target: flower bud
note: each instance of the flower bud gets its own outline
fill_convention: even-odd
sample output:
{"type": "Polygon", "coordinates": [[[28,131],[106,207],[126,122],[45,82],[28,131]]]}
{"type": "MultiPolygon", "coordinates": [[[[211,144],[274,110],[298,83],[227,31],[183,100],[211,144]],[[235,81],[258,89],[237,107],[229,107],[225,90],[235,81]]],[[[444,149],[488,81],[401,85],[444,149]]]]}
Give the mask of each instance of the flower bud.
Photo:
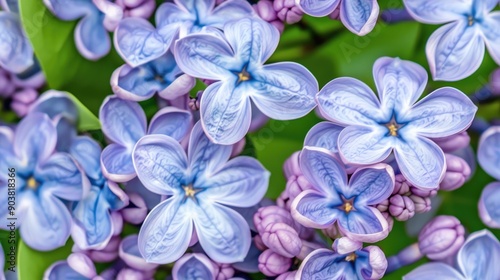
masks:
{"type": "Polygon", "coordinates": [[[295,0],[275,0],[273,4],[274,10],[276,11],[277,15],[280,20],[289,24],[292,24],[297,22],[301,20],[303,15],[303,13],[295,4],[295,0]]]}
{"type": "Polygon", "coordinates": [[[429,197],[422,197],[413,194],[408,197],[413,201],[415,208],[415,213],[421,213],[428,212],[430,209],[431,211],[431,201],[429,197]]]}
{"type": "Polygon", "coordinates": [[[25,88],[21,90],[14,93],[12,97],[12,101],[11,106],[12,110],[19,116],[21,117],[25,116],[28,112],[30,107],[36,100],[38,96],[38,92],[34,89],[30,88],[25,88]]]}
{"type": "Polygon", "coordinates": [[[320,244],[314,242],[302,241],[302,246],[300,252],[296,257],[296,258],[300,260],[304,260],[307,256],[315,250],[319,249],[324,248],[324,246],[320,244]]]}
{"type": "Polygon", "coordinates": [[[294,228],[286,224],[282,223],[273,223],[267,225],[264,231],[261,236],[263,242],[268,248],[281,255],[290,258],[297,256],[300,252],[302,246],[302,242],[294,228]]]}
{"type": "Polygon", "coordinates": [[[284,28],[284,24],[278,17],[276,11],[275,11],[273,6],[273,2],[269,0],[261,0],[257,2],[259,3],[253,5],[254,10],[256,11],[257,15],[265,21],[268,22],[274,26],[282,33],[284,28]]]}
{"type": "Polygon", "coordinates": [[[147,206],[143,198],[139,195],[135,193],[128,194],[130,203],[129,206],[121,210],[121,213],[124,221],[136,225],[142,223],[147,215],[148,211],[147,206]]]}
{"type": "Polygon", "coordinates": [[[242,138],[241,140],[236,143],[232,146],[232,151],[230,157],[235,157],[239,155],[240,155],[244,148],[246,144],[246,142],[245,138],[242,138]]]}
{"type": "Polygon", "coordinates": [[[384,212],[388,211],[389,206],[390,202],[389,204],[389,199],[386,199],[380,203],[376,205],[376,207],[380,212],[384,212]]]}
{"type": "Polygon", "coordinates": [[[362,248],[363,244],[362,242],[351,240],[350,238],[346,237],[336,238],[332,245],[333,250],[339,254],[345,255],[353,252],[358,250],[362,248]]]}
{"type": "Polygon", "coordinates": [[[381,212],[382,215],[386,220],[388,224],[388,228],[389,232],[392,231],[393,225],[394,225],[394,221],[393,217],[388,213],[390,212],[381,212]]]}
{"type": "Polygon", "coordinates": [[[394,217],[396,220],[401,221],[405,221],[413,217],[415,213],[415,206],[413,202],[409,197],[405,196],[397,195],[395,195],[390,198],[389,203],[390,201],[389,211],[390,215],[394,217]]]}
{"type": "Polygon", "coordinates": [[[437,192],[438,189],[421,189],[411,186],[410,189],[411,194],[413,194],[422,197],[422,198],[427,197],[431,198],[432,197],[436,196],[437,192]]]}
{"type": "Polygon", "coordinates": [[[153,0],[116,0],[115,3],[122,8],[123,12],[123,18],[130,17],[139,17],[147,19],[151,16],[154,11],[156,7],[156,2],[153,0]]]}
{"type": "Polygon", "coordinates": [[[283,170],[285,178],[287,179],[293,176],[297,176],[302,175],[302,172],[300,168],[299,159],[300,151],[295,151],[290,157],[286,159],[285,163],[283,165],[283,170]]]}
{"type": "Polygon", "coordinates": [[[253,237],[253,241],[258,250],[263,251],[269,248],[264,244],[260,235],[258,234],[253,237]]]}
{"type": "Polygon", "coordinates": [[[436,144],[438,144],[445,153],[449,153],[463,148],[469,145],[470,141],[470,137],[466,131],[459,133],[447,137],[441,138],[433,139],[436,144]]]}
{"type": "Polygon", "coordinates": [[[441,190],[451,191],[460,188],[464,184],[471,174],[471,170],[469,166],[466,161],[459,157],[451,154],[445,154],[447,169],[444,178],[441,182],[439,188],[441,190]]]}
{"type": "Polygon", "coordinates": [[[290,268],[292,263],[292,259],[283,256],[279,254],[274,252],[270,249],[269,249],[260,254],[258,261],[259,263],[258,267],[260,271],[265,275],[270,277],[279,275],[285,272],[290,268]]]}
{"type": "MultiPolygon", "coordinates": [[[[121,238],[118,236],[113,236],[108,243],[103,249],[99,250],[90,250],[82,251],[84,253],[94,262],[102,263],[106,262],[110,262],[114,260],[118,257],[118,249],[121,242],[121,238]]],[[[80,250],[74,247],[72,251],[76,252],[80,251],[80,250]]]]}
{"type": "Polygon", "coordinates": [[[286,272],[277,277],[276,280],[294,280],[296,279],[296,275],[297,271],[288,271],[290,272],[286,272]]]}
{"type": "Polygon", "coordinates": [[[275,223],[284,223],[290,225],[294,223],[290,213],[284,209],[277,206],[271,205],[273,206],[268,206],[259,208],[255,214],[253,220],[256,228],[258,232],[262,234],[268,224],[275,223]]]}
{"type": "Polygon", "coordinates": [[[306,179],[303,175],[298,175],[300,176],[292,176],[288,178],[286,188],[288,192],[289,198],[292,202],[302,191],[313,188],[312,187],[312,186],[306,179]]]}
{"type": "Polygon", "coordinates": [[[419,250],[431,260],[441,260],[453,255],[458,251],[463,244],[465,231],[459,220],[452,216],[446,216],[442,215],[436,217],[426,224],[419,234],[418,240],[419,240],[418,244],[419,250]]]}
{"type": "Polygon", "coordinates": [[[235,271],[231,264],[225,264],[215,263],[214,261],[215,271],[215,276],[216,274],[215,280],[225,280],[229,279],[234,275],[235,271]]]}
{"type": "Polygon", "coordinates": [[[148,272],[140,271],[129,268],[122,268],[117,274],[115,279],[118,280],[131,280],[135,279],[139,280],[146,279],[151,279],[153,273],[152,272],[148,272]]]}
{"type": "Polygon", "coordinates": [[[337,228],[335,224],[325,229],[322,229],[322,233],[333,240],[334,240],[339,237],[339,230],[338,232],[337,228]]]}
{"type": "Polygon", "coordinates": [[[410,191],[411,184],[410,184],[402,174],[397,174],[395,177],[395,185],[394,189],[392,193],[394,195],[398,194],[404,196],[402,195],[407,195],[410,191]]]}
{"type": "Polygon", "coordinates": [[[276,200],[276,205],[286,210],[286,211],[290,211],[291,203],[293,202],[292,198],[291,200],[288,193],[288,189],[287,191],[286,187],[276,200]]]}
{"type": "Polygon", "coordinates": [[[73,254],[69,255],[67,260],[69,265],[73,270],[87,278],[92,279],[93,277],[97,276],[97,273],[94,265],[91,259],[86,255],[82,253],[71,253],[73,254]]]}

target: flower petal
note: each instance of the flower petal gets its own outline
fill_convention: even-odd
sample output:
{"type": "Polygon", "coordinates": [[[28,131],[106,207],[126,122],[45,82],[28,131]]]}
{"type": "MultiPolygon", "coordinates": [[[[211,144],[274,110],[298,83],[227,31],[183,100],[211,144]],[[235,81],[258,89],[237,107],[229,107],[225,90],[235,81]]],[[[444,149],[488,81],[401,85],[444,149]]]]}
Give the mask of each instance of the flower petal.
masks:
{"type": "Polygon", "coordinates": [[[104,134],[114,143],[118,143],[130,148],[146,133],[146,117],[144,112],[138,103],[121,99],[115,96],[108,96],[104,101],[100,109],[99,116],[104,134]]]}
{"type": "Polygon", "coordinates": [[[48,192],[41,191],[37,193],[29,191],[27,191],[26,196],[22,198],[29,202],[30,206],[25,209],[26,211],[20,230],[21,237],[26,244],[32,248],[39,251],[49,251],[64,246],[69,237],[71,224],[72,220],[69,211],[63,202],[53,196],[48,192]]]}
{"type": "Polygon", "coordinates": [[[222,263],[229,263],[243,261],[249,250],[251,241],[250,229],[244,218],[237,212],[229,208],[213,203],[209,204],[204,200],[200,199],[193,218],[200,244],[208,256],[214,261],[222,263]]]}
{"type": "Polygon", "coordinates": [[[324,149],[311,147],[304,147],[300,154],[299,159],[300,168],[308,182],[312,184],[313,188],[328,197],[334,197],[338,200],[341,200],[337,193],[341,193],[343,189],[347,186],[347,175],[342,163],[331,154],[327,153],[324,149]]]}
{"type": "Polygon", "coordinates": [[[339,229],[344,235],[355,241],[371,243],[377,242],[387,237],[389,232],[389,229],[387,221],[377,209],[372,207],[359,206],[354,210],[339,217],[338,221],[339,229]]]}
{"type": "Polygon", "coordinates": [[[174,51],[175,58],[179,66],[183,72],[194,77],[213,80],[220,80],[233,75],[229,70],[239,70],[236,61],[233,57],[233,51],[226,41],[217,36],[208,34],[193,34],[176,41],[174,51]]]}
{"type": "Polygon", "coordinates": [[[359,168],[352,175],[350,179],[349,188],[350,194],[344,194],[348,197],[356,196],[355,205],[359,203],[361,205],[375,205],[387,199],[393,193],[395,177],[392,167],[389,165],[381,163],[372,166],[359,168]]]}
{"type": "Polygon", "coordinates": [[[134,234],[135,235],[130,235],[126,237],[122,240],[120,244],[118,253],[121,259],[129,266],[137,270],[154,270],[159,265],[146,262],[139,252],[138,243],[138,235],[134,234]]]}
{"type": "Polygon", "coordinates": [[[453,3],[453,5],[450,5],[448,0],[403,0],[405,6],[410,15],[418,21],[429,24],[440,24],[463,19],[464,15],[470,13],[472,9],[472,1],[468,0],[458,0],[453,3]]]}
{"type": "Polygon", "coordinates": [[[251,123],[251,103],[248,97],[248,87],[244,84],[236,85],[232,80],[224,82],[217,82],[209,86],[204,92],[201,98],[200,105],[200,116],[203,128],[210,140],[218,144],[227,145],[231,145],[242,139],[248,131],[251,123]]]}
{"type": "Polygon", "coordinates": [[[342,131],[339,135],[338,142],[338,146],[340,154],[343,160],[348,163],[364,165],[377,163],[382,161],[390,155],[394,142],[394,137],[388,136],[388,132],[387,128],[380,126],[349,126],[342,130],[342,131]]]}
{"type": "Polygon", "coordinates": [[[51,12],[58,18],[62,20],[69,21],[75,20],[89,14],[96,13],[97,9],[92,2],[92,0],[73,0],[69,1],[53,0],[43,0],[44,3],[51,12]]]}
{"type": "Polygon", "coordinates": [[[465,278],[456,270],[450,266],[444,263],[440,262],[432,262],[421,265],[404,276],[403,275],[403,280],[417,280],[426,279],[459,280],[465,280],[465,278]]]}
{"type": "Polygon", "coordinates": [[[213,262],[203,254],[197,253],[190,253],[185,255],[175,263],[172,272],[172,276],[174,280],[181,280],[211,279],[216,279],[216,273],[213,262]]]}
{"type": "Polygon", "coordinates": [[[191,128],[192,119],[192,115],[189,111],[183,110],[173,107],[166,107],[157,112],[150,121],[150,125],[148,130],[148,134],[161,134],[169,136],[180,142],[188,133],[191,128]]]}
{"type": "Polygon", "coordinates": [[[74,270],[69,266],[67,261],[59,261],[54,263],[48,268],[47,269],[44,274],[44,280],[57,280],[62,279],[83,280],[88,280],[89,278],[85,276],[82,275],[74,270]]]}
{"type": "Polygon", "coordinates": [[[479,142],[477,155],[480,166],[491,176],[500,181],[500,126],[492,126],[482,134],[479,142]]]}
{"type": "Polygon", "coordinates": [[[494,182],[487,185],[482,191],[480,199],[478,203],[479,212],[481,220],[489,227],[494,228],[500,228],[500,182],[494,182]]]}
{"type": "Polygon", "coordinates": [[[54,90],[49,90],[40,95],[39,97],[33,104],[30,108],[30,112],[39,112],[47,114],[51,119],[55,119],[56,116],[61,115],[72,123],[76,123],[78,116],[78,111],[73,101],[70,96],[66,92],[54,90]]]}
{"type": "Polygon", "coordinates": [[[54,151],[57,140],[57,132],[54,124],[47,115],[40,113],[34,113],[26,115],[18,125],[14,134],[13,149],[20,161],[22,166],[29,166],[34,167],[33,165],[38,162],[42,162],[48,158],[54,151]]]}
{"type": "Polygon", "coordinates": [[[426,52],[431,72],[433,76],[434,80],[455,81],[463,79],[469,76],[478,69],[483,59],[484,53],[484,40],[480,33],[480,28],[475,26],[468,26],[467,20],[461,20],[441,27],[433,33],[427,42],[426,48],[426,52]]]}
{"type": "Polygon", "coordinates": [[[77,272],[91,279],[97,276],[97,274],[96,269],[92,260],[86,255],[82,253],[73,253],[69,255],[67,259],[68,265],[72,268],[77,272]]]}
{"type": "Polygon", "coordinates": [[[82,56],[90,60],[98,60],[108,54],[111,48],[111,40],[106,29],[104,28],[103,24],[104,14],[98,13],[94,13],[86,16],[81,20],[79,21],[75,29],[75,40],[76,46],[82,56]]]}
{"type": "Polygon", "coordinates": [[[173,36],[161,36],[151,24],[146,19],[135,17],[121,20],[115,31],[114,38],[114,44],[118,53],[130,66],[135,67],[153,60],[161,56],[167,52],[173,40],[173,36]]]}
{"type": "Polygon", "coordinates": [[[330,250],[326,249],[317,249],[306,257],[300,266],[296,275],[295,279],[319,280],[324,279],[356,279],[357,277],[350,262],[345,261],[345,256],[337,254],[330,250]]]}
{"type": "Polygon", "coordinates": [[[164,3],[159,6],[155,14],[155,22],[158,30],[160,34],[166,34],[168,37],[173,36],[173,39],[177,39],[180,35],[182,37],[186,36],[189,30],[197,19],[196,12],[199,12],[195,8],[190,9],[186,7],[186,5],[192,7],[195,3],[191,0],[190,4],[186,1],[175,1],[175,3],[164,3]]]}
{"type": "Polygon", "coordinates": [[[227,22],[238,19],[255,16],[255,12],[250,3],[246,1],[232,0],[226,0],[220,4],[213,10],[211,15],[202,20],[207,25],[222,29],[227,22]]]}
{"type": "Polygon", "coordinates": [[[109,145],[103,150],[100,158],[101,162],[102,170],[104,176],[109,179],[116,182],[126,182],[131,180],[136,176],[136,172],[133,165],[132,160],[132,151],[131,149],[115,143],[109,145]]]}
{"type": "Polygon", "coordinates": [[[496,237],[488,230],[483,230],[470,234],[466,241],[458,253],[457,259],[458,265],[467,279],[496,279],[500,274],[500,267],[496,264],[500,263],[500,244],[496,237]]]}
{"type": "Polygon", "coordinates": [[[118,96],[123,99],[139,102],[150,98],[159,90],[159,83],[154,78],[153,73],[150,72],[150,67],[147,66],[150,62],[134,68],[127,64],[121,66],[114,71],[111,78],[111,85],[114,93],[118,96]]]}
{"type": "Polygon", "coordinates": [[[433,92],[420,101],[411,108],[408,113],[402,116],[403,122],[407,124],[400,129],[401,134],[409,133],[432,138],[440,138],[453,135],[463,131],[469,127],[473,120],[476,112],[478,108],[464,93],[454,88],[448,87],[444,87],[433,92]]]}
{"type": "MultiPolygon", "coordinates": [[[[231,46],[234,52],[237,56],[241,65],[249,65],[249,67],[256,64],[261,65],[268,60],[278,46],[280,35],[278,30],[274,26],[269,23],[264,21],[257,17],[250,17],[228,22],[224,27],[224,35],[231,46]]],[[[308,72],[307,70],[301,72],[308,72]]]]}
{"type": "Polygon", "coordinates": [[[164,195],[171,195],[176,191],[189,182],[185,182],[187,165],[187,159],[183,148],[177,141],[170,137],[163,135],[150,135],[142,137],[135,147],[133,153],[133,164],[139,178],[146,188],[153,192],[164,195]]]}
{"type": "Polygon", "coordinates": [[[499,4],[497,0],[485,0],[481,1],[472,1],[472,9],[474,12],[475,17],[482,17],[486,14],[492,10],[499,4]]]}
{"type": "MultiPolygon", "coordinates": [[[[483,21],[479,23],[483,32],[482,32],[486,46],[490,54],[497,64],[500,64],[500,48],[498,47],[500,44],[500,32],[497,27],[500,25],[500,12],[493,12],[484,17],[483,21]]],[[[482,1],[474,1],[478,3],[482,1]]]]}
{"type": "Polygon", "coordinates": [[[383,116],[379,108],[380,103],[371,89],[365,84],[357,79],[342,77],[333,80],[324,86],[316,96],[318,106],[323,116],[333,122],[343,126],[365,124],[373,124],[382,121],[383,116]]]}
{"type": "Polygon", "coordinates": [[[296,6],[300,8],[303,12],[309,15],[317,17],[323,17],[328,15],[332,13],[337,7],[340,2],[340,0],[325,0],[321,1],[301,0],[296,0],[296,6]]]}
{"type": "Polygon", "coordinates": [[[140,230],[138,240],[138,246],[142,256],[147,262],[152,263],[164,264],[173,262],[180,258],[185,253],[192,235],[193,228],[193,224],[190,217],[190,212],[178,197],[174,196],[162,202],[151,211],[146,218],[140,230]]]}
{"type": "Polygon", "coordinates": [[[340,133],[344,127],[339,126],[334,124],[330,122],[325,121],[317,124],[310,129],[305,138],[304,142],[304,146],[308,146],[319,147],[327,149],[334,154],[338,154],[338,137],[340,133]]]}
{"type": "Polygon", "coordinates": [[[244,156],[240,156],[231,160],[221,169],[215,174],[207,179],[203,184],[207,188],[205,192],[208,197],[212,200],[226,205],[240,207],[250,207],[258,203],[266,193],[269,182],[270,173],[254,158],[244,156]]]}
{"type": "Polygon", "coordinates": [[[382,109],[386,118],[391,119],[392,114],[396,114],[395,118],[399,121],[399,115],[406,111],[416,102],[423,92],[426,86],[428,78],[427,73],[423,67],[413,62],[401,60],[397,58],[384,57],[377,59],[373,67],[373,75],[380,97],[382,109]]]}
{"type": "Polygon", "coordinates": [[[428,189],[434,189],[438,187],[441,180],[442,180],[446,170],[444,153],[439,146],[430,140],[422,137],[418,137],[411,139],[397,140],[394,151],[395,157],[401,172],[408,181],[417,188],[428,189]]]}
{"type": "Polygon", "coordinates": [[[342,201],[338,198],[327,197],[313,190],[307,190],[300,193],[294,200],[291,206],[291,213],[293,218],[301,224],[307,227],[314,228],[327,228],[333,225],[338,219],[342,211],[336,208],[342,205],[342,201]]]}
{"type": "Polygon", "coordinates": [[[91,178],[95,180],[100,180],[102,176],[100,162],[101,148],[97,142],[88,136],[77,136],[72,142],[70,149],[70,153],[73,157],[80,165],[85,173],[91,178]]]}
{"type": "Polygon", "coordinates": [[[314,96],[318,91],[318,84],[314,76],[303,66],[299,64],[290,62],[281,62],[263,66],[261,70],[252,72],[251,86],[255,91],[250,92],[252,100],[259,110],[268,116],[274,119],[285,120],[300,118],[310,112],[316,105],[314,96]]]}
{"type": "Polygon", "coordinates": [[[376,0],[352,0],[350,1],[342,1],[340,5],[340,18],[343,24],[352,32],[360,36],[368,34],[374,27],[377,21],[379,13],[379,6],[376,0]]]}
{"type": "Polygon", "coordinates": [[[0,42],[0,66],[9,71],[16,73],[20,73],[26,70],[34,64],[33,55],[33,50],[29,41],[23,31],[19,17],[16,14],[3,11],[0,11],[0,36],[2,39],[0,42]]]}

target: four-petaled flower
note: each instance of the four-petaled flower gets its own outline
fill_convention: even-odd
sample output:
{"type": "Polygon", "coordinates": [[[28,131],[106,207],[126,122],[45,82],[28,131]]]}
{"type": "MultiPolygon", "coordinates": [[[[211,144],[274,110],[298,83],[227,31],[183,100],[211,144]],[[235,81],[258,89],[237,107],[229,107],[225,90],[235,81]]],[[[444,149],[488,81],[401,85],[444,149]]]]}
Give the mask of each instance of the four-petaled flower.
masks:
{"type": "Polygon", "coordinates": [[[337,223],[340,231],[352,240],[366,242],[374,242],[384,239],[388,234],[389,230],[387,221],[374,206],[388,198],[394,189],[394,171],[389,165],[380,163],[372,166],[360,168],[355,171],[348,182],[347,175],[343,165],[333,154],[323,148],[305,147],[300,153],[300,167],[305,177],[312,185],[313,189],[304,191],[297,196],[291,205],[291,213],[295,220],[308,227],[317,228],[327,228],[337,223]]]}
{"type": "Polygon", "coordinates": [[[395,158],[401,172],[414,187],[430,189],[437,188],[446,171],[445,156],[440,147],[428,138],[440,138],[456,134],[468,128],[473,120],[477,108],[467,96],[459,90],[449,87],[437,89],[420,101],[414,104],[423,92],[427,82],[427,74],[423,67],[415,63],[398,59],[383,57],[376,61],[373,68],[373,73],[380,100],[369,87],[359,80],[345,77],[335,79],[326,85],[317,95],[318,106],[323,116],[334,123],[345,127],[338,137],[338,147],[341,157],[346,163],[360,165],[371,164],[383,161],[394,151],[395,158]]]}
{"type": "Polygon", "coordinates": [[[133,151],[133,163],[139,178],[147,189],[159,194],[169,196],[149,213],[139,233],[139,249],[142,255],[148,262],[159,263],[170,263],[181,257],[188,247],[193,231],[193,223],[201,246],[212,260],[223,263],[242,261],[250,248],[251,240],[249,225],[241,215],[226,206],[250,207],[258,203],[266,192],[270,173],[255,159],[244,156],[237,157],[228,161],[233,146],[213,144],[205,135],[199,122],[194,127],[190,137],[187,155],[182,146],[173,138],[163,135],[148,135],[140,139],[133,151]]]}
{"type": "Polygon", "coordinates": [[[262,65],[271,55],[277,47],[279,40],[279,31],[270,24],[259,19],[252,19],[248,18],[227,23],[224,27],[224,36],[215,34],[192,34],[176,42],[174,52],[178,65],[185,73],[194,77],[219,81],[210,85],[204,92],[201,99],[200,118],[207,136],[216,143],[225,144],[233,144],[242,139],[249,130],[251,119],[252,101],[260,111],[271,118],[282,120],[296,119],[305,115],[315,107],[314,96],[318,89],[318,84],[314,77],[306,68],[299,64],[290,62],[283,62],[267,65],[262,65]]]}
{"type": "Polygon", "coordinates": [[[329,15],[336,9],[340,9],[340,19],[347,29],[360,36],[366,35],[368,33],[373,29],[377,21],[379,13],[379,6],[376,0],[296,0],[296,5],[307,14],[318,17],[329,15]]]}
{"type": "Polygon", "coordinates": [[[449,0],[403,0],[408,11],[417,21],[430,24],[437,24],[448,23],[435,31],[427,41],[426,52],[432,75],[435,80],[455,81],[467,78],[479,68],[483,59],[485,48],[485,44],[495,62],[500,65],[500,12],[491,12],[499,2],[495,0],[468,0],[454,1],[451,5],[449,0]]]}
{"type": "Polygon", "coordinates": [[[115,46],[119,54],[130,66],[135,67],[153,60],[161,56],[167,52],[172,42],[177,38],[182,38],[188,34],[198,32],[207,27],[211,27],[221,29],[226,22],[234,19],[250,17],[254,17],[254,11],[250,4],[246,1],[238,0],[229,0],[215,7],[215,0],[174,0],[174,3],[165,3],[160,6],[156,12],[155,16],[156,22],[156,28],[151,25],[146,19],[140,18],[126,18],[120,22],[115,32],[114,39],[115,46]]]}
{"type": "Polygon", "coordinates": [[[442,262],[433,262],[422,265],[403,277],[404,280],[439,279],[474,280],[497,279],[500,274],[500,268],[498,265],[500,262],[500,243],[492,233],[487,230],[483,230],[471,234],[460,249],[457,256],[457,263],[456,267],[452,267],[442,262]]]}

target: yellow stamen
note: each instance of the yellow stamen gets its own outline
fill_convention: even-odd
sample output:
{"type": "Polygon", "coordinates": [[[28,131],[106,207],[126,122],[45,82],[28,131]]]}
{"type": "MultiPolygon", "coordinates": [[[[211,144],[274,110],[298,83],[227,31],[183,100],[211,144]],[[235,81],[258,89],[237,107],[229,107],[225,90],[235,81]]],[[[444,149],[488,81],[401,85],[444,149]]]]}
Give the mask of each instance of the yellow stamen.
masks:
{"type": "Polygon", "coordinates": [[[474,18],[472,16],[468,16],[468,26],[472,26],[474,22],[474,18]]]}
{"type": "Polygon", "coordinates": [[[393,136],[397,136],[398,126],[396,124],[392,123],[391,124],[387,126],[389,130],[390,135],[393,136]]]}
{"type": "Polygon", "coordinates": [[[194,197],[195,193],[196,195],[196,190],[194,190],[192,186],[184,186],[183,188],[185,192],[185,196],[188,197],[194,197]]]}
{"type": "Polygon", "coordinates": [[[39,185],[38,184],[36,181],[33,177],[30,177],[27,182],[28,189],[29,188],[33,189],[37,189],[35,188],[39,185]]]}
{"type": "Polygon", "coordinates": [[[345,212],[348,213],[354,209],[352,208],[354,208],[350,202],[345,202],[343,206],[345,212]]]}
{"type": "Polygon", "coordinates": [[[244,70],[242,72],[238,73],[238,82],[247,81],[250,79],[250,75],[244,70]]]}
{"type": "Polygon", "coordinates": [[[349,254],[348,256],[346,256],[345,260],[350,262],[355,261],[357,257],[355,253],[353,253],[349,254]]]}

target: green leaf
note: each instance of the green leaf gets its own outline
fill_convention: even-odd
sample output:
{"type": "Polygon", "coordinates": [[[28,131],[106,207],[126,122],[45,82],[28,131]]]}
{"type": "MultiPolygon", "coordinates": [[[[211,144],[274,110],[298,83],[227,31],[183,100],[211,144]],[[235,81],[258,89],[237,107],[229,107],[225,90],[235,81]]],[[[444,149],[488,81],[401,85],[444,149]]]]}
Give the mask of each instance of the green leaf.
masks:
{"type": "Polygon", "coordinates": [[[96,114],[105,96],[111,94],[110,78],[113,71],[124,63],[114,51],[109,55],[97,61],[89,61],[80,55],[76,48],[74,41],[74,31],[77,21],[65,22],[55,18],[40,0],[19,0],[20,14],[22,23],[30,40],[50,88],[70,92],[85,104],[90,111],[96,114]]]}
{"type": "Polygon", "coordinates": [[[80,131],[84,131],[95,130],[100,129],[101,125],[99,120],[85,105],[80,102],[80,100],[70,93],[66,92],[77,108],[78,112],[78,130],[80,131]]]}
{"type": "Polygon", "coordinates": [[[72,241],[68,241],[65,246],[55,250],[48,252],[42,252],[34,250],[29,247],[21,240],[18,244],[18,262],[17,266],[18,274],[19,279],[24,280],[38,280],[42,279],[46,269],[55,262],[60,260],[64,260],[70,255],[73,243],[72,241]]]}

